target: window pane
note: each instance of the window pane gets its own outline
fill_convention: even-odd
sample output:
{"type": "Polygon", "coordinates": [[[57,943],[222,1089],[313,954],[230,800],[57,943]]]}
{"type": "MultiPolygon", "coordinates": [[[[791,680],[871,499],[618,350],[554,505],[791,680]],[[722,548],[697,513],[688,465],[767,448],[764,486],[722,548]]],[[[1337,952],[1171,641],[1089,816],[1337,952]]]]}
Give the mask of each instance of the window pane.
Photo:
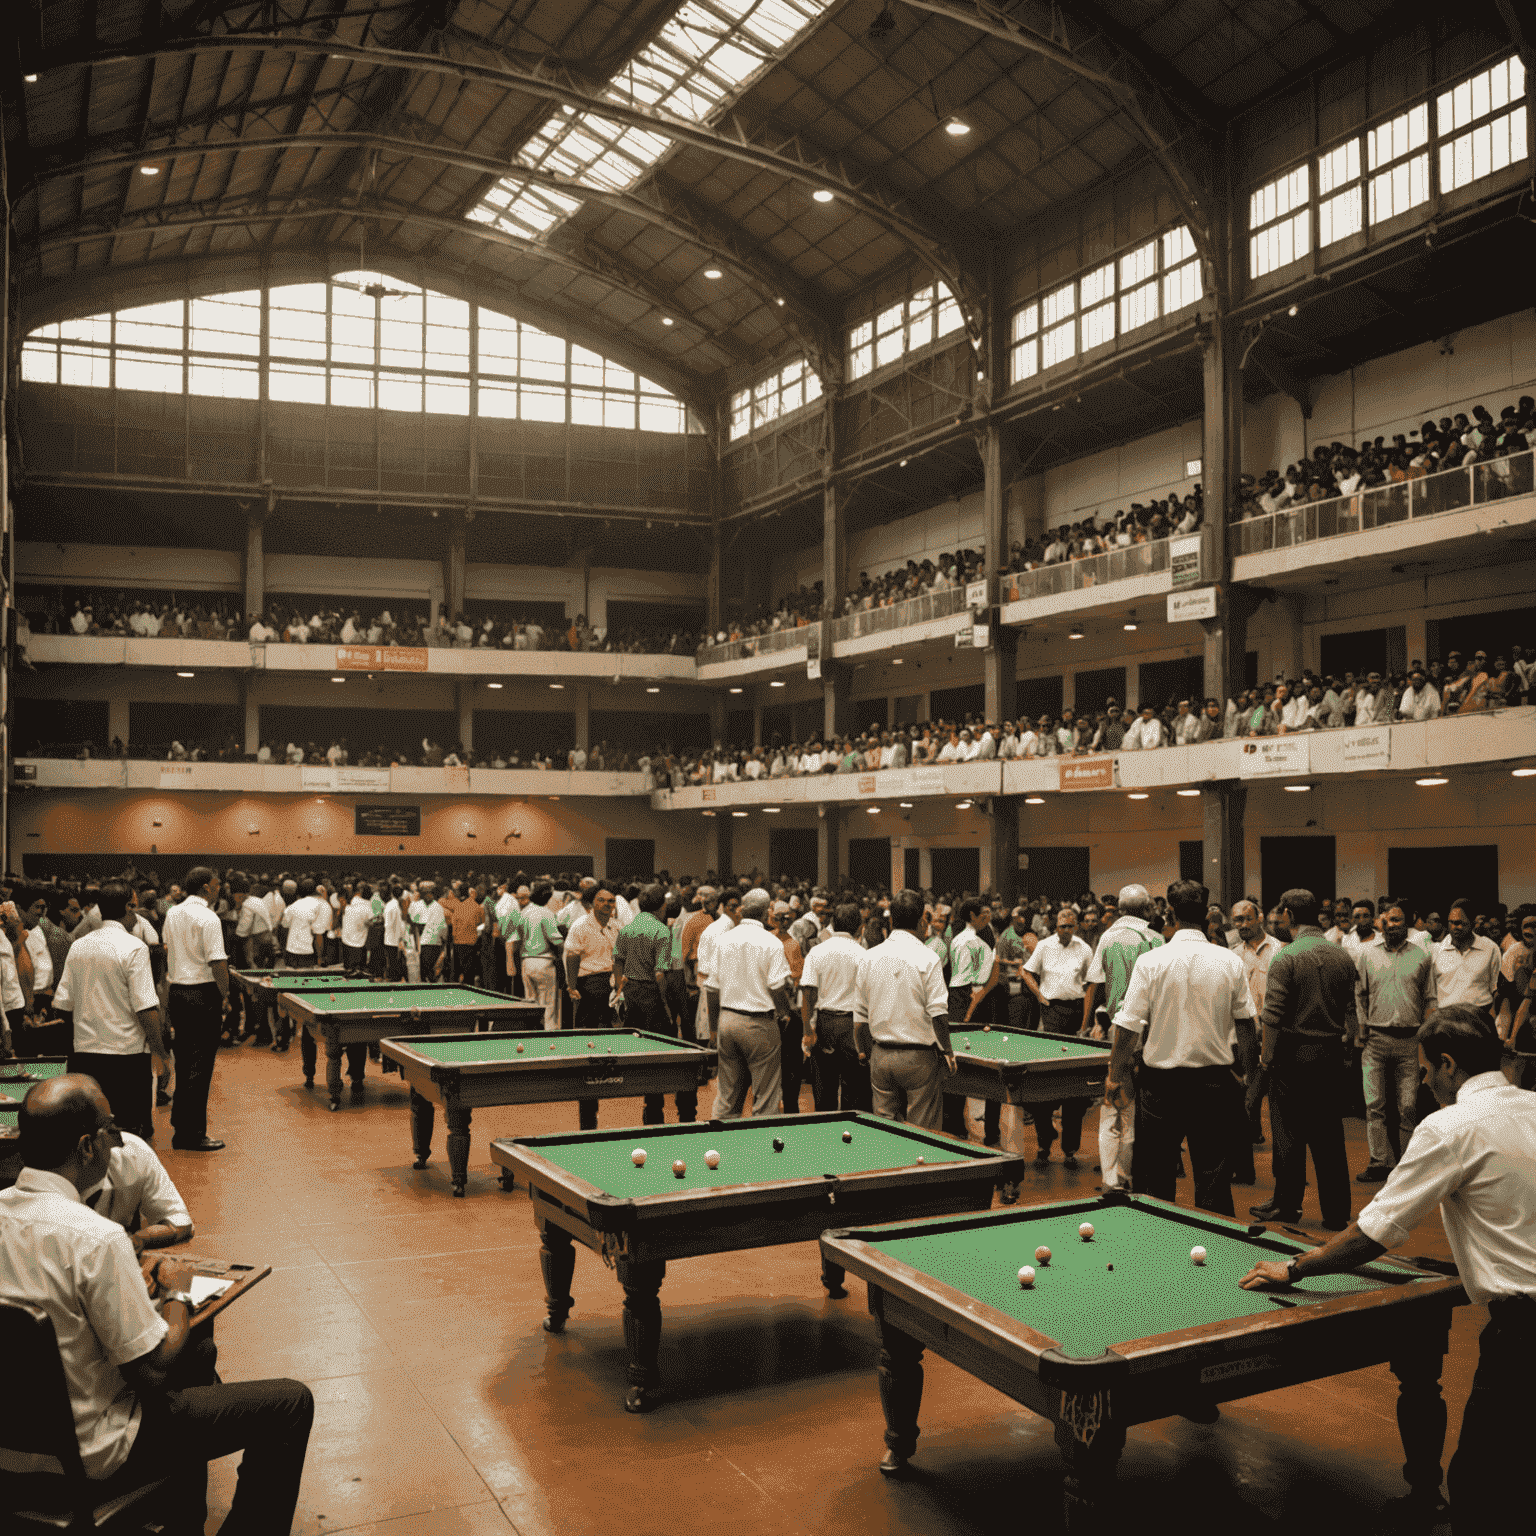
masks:
{"type": "Polygon", "coordinates": [[[62,339],[94,342],[106,345],[111,342],[112,318],[110,313],[63,322],[58,329],[62,339]]]}
{"type": "Polygon", "coordinates": [[[603,426],[633,430],[636,424],[637,401],[635,396],[610,393],[603,396],[603,426]]]}
{"type": "Polygon", "coordinates": [[[879,335],[876,344],[876,366],[883,366],[900,358],[904,349],[902,332],[899,330],[879,335]]]}
{"type": "Polygon", "coordinates": [[[306,367],[293,367],[273,366],[269,372],[268,391],[270,400],[324,405],[326,401],[326,369],[322,366],[306,367]]]}
{"type": "Polygon", "coordinates": [[[256,363],[243,364],[228,362],[200,362],[194,358],[189,367],[189,394],[237,399],[259,399],[259,369],[256,363]]]}
{"type": "Polygon", "coordinates": [[[939,306],[937,328],[938,336],[941,338],[963,328],[964,320],[958,303],[945,289],[939,306]]]}
{"type": "Polygon", "coordinates": [[[1042,324],[1048,327],[1054,325],[1065,316],[1074,314],[1076,306],[1075,284],[1068,284],[1045,297],[1042,306],[1042,324]]]}
{"type": "Polygon", "coordinates": [[[512,375],[516,375],[518,356],[518,327],[517,322],[481,308],[478,313],[477,323],[478,327],[479,366],[482,371],[512,375]]]}
{"type": "Polygon", "coordinates": [[[1085,308],[1099,303],[1114,293],[1115,285],[1114,279],[1115,271],[1114,263],[1109,263],[1086,275],[1081,281],[1081,301],[1085,308]]]}
{"type": "Polygon", "coordinates": [[[1032,338],[1012,347],[1010,356],[1011,366],[1011,380],[1015,383],[1034,376],[1038,371],[1038,342],[1032,338]]]}
{"type": "Polygon", "coordinates": [[[66,344],[60,349],[60,384],[87,387],[109,387],[111,380],[111,354],[105,349],[72,348],[66,344]]]}
{"type": "Polygon", "coordinates": [[[564,383],[566,379],[566,344],[563,339],[524,326],[520,339],[521,357],[520,372],[523,377],[564,383]]]}
{"type": "Polygon", "coordinates": [[[421,412],[423,404],[422,379],[420,375],[407,375],[382,372],[379,377],[379,404],[382,409],[405,412],[421,412]]]}
{"type": "Polygon", "coordinates": [[[518,393],[515,385],[505,386],[494,386],[481,383],[478,393],[478,414],[483,417],[507,419],[515,419],[518,413],[517,399],[518,393]]]}
{"type": "Polygon", "coordinates": [[[374,376],[371,371],[339,369],[332,369],[330,380],[330,396],[332,405],[371,408],[375,404],[374,376]]]}
{"type": "Polygon", "coordinates": [[[639,404],[639,425],[641,430],[664,433],[679,434],[686,432],[685,409],[677,400],[663,400],[649,396],[641,396],[639,404]]]}
{"type": "Polygon", "coordinates": [[[119,348],[116,355],[115,383],[117,388],[174,393],[181,393],[183,388],[183,366],[180,358],[167,358],[160,355],[136,353],[119,348]]]}
{"type": "Polygon", "coordinates": [[[564,389],[533,385],[522,387],[520,398],[520,414],[523,419],[562,423],[566,420],[566,394],[564,389]]]}
{"type": "Polygon", "coordinates": [[[1195,255],[1195,248],[1192,236],[1187,226],[1180,226],[1161,237],[1163,261],[1165,271],[1195,255]]]}
{"type": "Polygon", "coordinates": [[[1039,305],[1030,305],[1014,313],[1012,334],[1014,341],[1036,334],[1039,323],[1039,305]]]}
{"type": "Polygon", "coordinates": [[[1203,290],[1199,260],[1189,262],[1165,274],[1163,289],[1163,311],[1166,316],[1200,300],[1203,290]]]}
{"type": "Polygon", "coordinates": [[[468,381],[428,377],[425,384],[425,409],[429,412],[459,416],[469,415],[470,393],[468,381]]]}
{"type": "Polygon", "coordinates": [[[599,391],[572,389],[570,396],[570,420],[574,424],[599,426],[603,424],[603,397],[599,391]]]}
{"type": "Polygon", "coordinates": [[[1157,286],[1155,278],[1122,295],[1120,302],[1121,310],[1121,333],[1133,330],[1154,320],[1158,317],[1157,286]]]}
{"type": "Polygon", "coordinates": [[[195,351],[231,353],[258,357],[260,349],[261,293],[254,291],[209,298],[193,299],[190,304],[190,346],[195,351]]]}
{"type": "Polygon", "coordinates": [[[1115,335],[1115,305],[1112,300],[1087,312],[1082,319],[1083,336],[1082,341],[1084,351],[1113,340],[1115,335]]]}
{"type": "Polygon", "coordinates": [[[850,378],[855,379],[863,377],[872,372],[873,364],[873,349],[872,344],[867,344],[854,349],[850,356],[850,378]]]}
{"type": "Polygon", "coordinates": [[[326,284],[290,286],[272,290],[269,301],[269,355],[323,360],[325,356],[326,320],[326,284]]]}
{"type": "Polygon", "coordinates": [[[1071,320],[1045,333],[1042,339],[1042,367],[1049,368],[1072,357],[1075,351],[1076,324],[1071,320]]]}
{"type": "Polygon", "coordinates": [[[24,381],[53,384],[58,382],[58,349],[56,345],[27,342],[24,346],[22,357],[22,377],[24,381]]]}
{"type": "Polygon", "coordinates": [[[116,319],[116,341],[120,345],[181,350],[183,343],[184,301],[175,300],[118,312],[116,319]]]}
{"type": "Polygon", "coordinates": [[[1363,203],[1361,186],[1356,185],[1322,202],[1319,207],[1319,247],[1325,247],[1339,240],[1360,232],[1363,226],[1363,203]]]}
{"type": "Polygon", "coordinates": [[[934,322],[934,313],[931,308],[926,308],[920,312],[912,314],[909,324],[909,348],[914,351],[929,344],[933,340],[934,322]]]}
{"type": "Polygon", "coordinates": [[[1151,278],[1155,270],[1156,242],[1151,241],[1120,259],[1120,285],[1123,290],[1134,286],[1151,278]]]}
{"type": "Polygon", "coordinates": [[[877,336],[900,328],[903,316],[903,306],[899,304],[890,307],[883,311],[877,316],[876,329],[877,336]]]}

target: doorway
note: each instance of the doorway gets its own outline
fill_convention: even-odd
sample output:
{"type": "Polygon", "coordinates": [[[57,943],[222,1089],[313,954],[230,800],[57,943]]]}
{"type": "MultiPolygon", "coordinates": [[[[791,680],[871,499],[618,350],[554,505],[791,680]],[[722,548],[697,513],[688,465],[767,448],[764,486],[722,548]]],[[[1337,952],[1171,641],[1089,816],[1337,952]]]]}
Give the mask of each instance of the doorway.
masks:
{"type": "Polygon", "coordinates": [[[1067,847],[1051,846],[1021,849],[1021,899],[1043,897],[1055,900],[1069,901],[1090,890],[1090,850],[1086,847],[1067,847]]]}
{"type": "Polygon", "coordinates": [[[976,847],[936,847],[931,850],[932,888],[937,895],[958,897],[979,892],[980,883],[980,850],[976,847]]]}
{"type": "Polygon", "coordinates": [[[850,838],[848,846],[849,877],[857,885],[883,891],[889,888],[891,872],[890,837],[880,838],[850,838]]]}
{"type": "Polygon", "coordinates": [[[806,880],[815,882],[818,870],[818,829],[776,828],[769,832],[769,872],[772,879],[806,880]]]}
{"type": "Polygon", "coordinates": [[[1446,917],[1450,904],[1459,898],[1472,902],[1475,913],[1491,914],[1498,899],[1498,845],[1455,846],[1388,849],[1388,894],[1409,902],[1420,916],[1434,910],[1446,917]]]}
{"type": "Polygon", "coordinates": [[[1332,901],[1336,893],[1336,860],[1335,839],[1331,836],[1297,837],[1261,837],[1261,894],[1265,913],[1271,910],[1285,890],[1298,888],[1310,890],[1320,900],[1332,901]]]}

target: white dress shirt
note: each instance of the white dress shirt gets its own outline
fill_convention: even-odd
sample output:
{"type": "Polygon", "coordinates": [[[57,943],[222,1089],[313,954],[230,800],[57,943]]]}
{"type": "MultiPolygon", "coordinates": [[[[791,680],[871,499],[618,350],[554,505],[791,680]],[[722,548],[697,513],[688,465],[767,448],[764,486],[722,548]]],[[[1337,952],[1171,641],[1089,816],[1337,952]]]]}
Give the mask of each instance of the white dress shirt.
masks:
{"type": "Polygon", "coordinates": [[[1113,1024],[1144,1037],[1144,1065],[1158,1069],[1233,1065],[1233,1028],[1235,1021],[1255,1018],[1243,964],[1234,951],[1208,941],[1203,933],[1182,928],[1165,944],[1138,957],[1122,1004],[1113,1024]]]}
{"type": "Polygon", "coordinates": [[[1126,730],[1121,749],[1128,750],[1156,749],[1162,746],[1162,722],[1155,716],[1150,721],[1139,718],[1126,730]]]}
{"type": "Polygon", "coordinates": [[[1339,941],[1340,945],[1350,956],[1352,960],[1357,960],[1361,950],[1373,944],[1379,944],[1384,942],[1380,934],[1373,929],[1368,937],[1362,938],[1353,926],[1343,932],[1339,941]]]}
{"type": "Polygon", "coordinates": [[[866,952],[852,935],[838,932],[807,950],[801,978],[801,988],[815,988],[817,993],[816,1004],[818,1011],[853,1013],[857,976],[866,952]]]}
{"type": "Polygon", "coordinates": [[[708,925],[700,936],[696,952],[695,963],[696,972],[701,981],[713,971],[715,954],[720,939],[736,926],[729,916],[723,912],[708,925]]]}
{"type": "Polygon", "coordinates": [[[80,1454],[88,1478],[106,1479],[128,1459],[140,1426],[141,1408],[118,1368],[155,1350],[169,1329],[150,1301],[130,1239],[122,1228],[84,1205],[73,1185],[57,1174],[24,1167],[13,1188],[0,1193],[0,1298],[40,1306],[51,1318],[65,1374],[80,1454]]]}
{"type": "Polygon", "coordinates": [[[393,897],[384,905],[383,916],[383,940],[386,948],[397,949],[402,941],[405,921],[401,911],[399,901],[393,897]]]}
{"type": "Polygon", "coordinates": [[[772,991],[790,986],[792,974],[783,943],[778,936],[766,930],[760,920],[744,918],[716,941],[711,959],[711,970],[702,983],[710,991],[719,994],[721,1009],[744,1013],[766,1013],[776,1011],[772,991]]]}
{"type": "Polygon", "coordinates": [[[1038,943],[1023,967],[1039,979],[1040,990],[1046,1001],[1081,1001],[1084,995],[1087,976],[1094,957],[1094,950],[1075,933],[1067,945],[1062,945],[1057,935],[1053,933],[1038,943]]]}
{"type": "Polygon", "coordinates": [[[126,932],[120,921],[107,920],[100,929],[71,944],[54,998],[55,1009],[73,1013],[73,1051],[85,1054],[142,1054],[149,1048],[138,1013],[158,1007],[147,945],[126,932]]]}
{"type": "Polygon", "coordinates": [[[27,932],[25,944],[33,964],[33,992],[46,992],[52,985],[54,977],[52,959],[47,946],[46,937],[40,927],[35,926],[27,932]]]}
{"type": "Polygon", "coordinates": [[[201,895],[188,897],[167,913],[163,926],[168,966],[168,979],[171,985],[201,985],[214,981],[211,964],[228,959],[223,944],[222,924],[201,895]]]}
{"type": "Polygon", "coordinates": [[[1495,1297],[1536,1294],[1536,1183],[1530,1172],[1536,1165],[1536,1095],[1508,1084],[1501,1072],[1486,1072],[1467,1079],[1454,1102],[1419,1122],[1396,1168],[1357,1220],[1363,1234],[1390,1249],[1408,1240],[1413,1229],[1437,1202],[1453,1257],[1470,1300],[1480,1306],[1495,1297]]]}
{"type": "Polygon", "coordinates": [[[279,925],[287,904],[281,892],[274,887],[265,898],[274,932],[279,925]]]}
{"type": "Polygon", "coordinates": [[[615,913],[604,926],[600,924],[590,909],[572,926],[564,944],[564,955],[580,955],[579,977],[611,974],[614,968],[614,946],[621,929],[615,913]]]}
{"type": "Polygon", "coordinates": [[[101,1184],[83,1192],[82,1198],[90,1208],[131,1233],[161,1223],[190,1227],[192,1220],[182,1197],[152,1148],[139,1136],[124,1130],[120,1147],[112,1149],[106,1177],[101,1184]]]}
{"type": "Polygon", "coordinates": [[[371,901],[356,894],[343,910],[341,920],[341,944],[353,948],[365,948],[372,917],[371,901]]]}
{"type": "Polygon", "coordinates": [[[1502,955],[1497,945],[1483,935],[1475,935],[1466,951],[1458,950],[1448,934],[1431,949],[1436,979],[1436,994],[1439,1008],[1460,1005],[1491,1011],[1498,984],[1502,955]]]}
{"type": "Polygon", "coordinates": [[[285,948],[286,954],[313,956],[315,952],[315,937],[329,932],[331,916],[328,903],[316,895],[309,895],[296,901],[285,909],[280,920],[287,933],[285,948]]]}
{"type": "Polygon", "coordinates": [[[1283,946],[1273,935],[1264,932],[1256,945],[1240,940],[1233,951],[1242,961],[1255,1020],[1262,1017],[1270,962],[1283,946]]]}
{"type": "Polygon", "coordinates": [[[246,938],[273,932],[274,923],[266,899],[248,895],[242,903],[235,932],[236,938],[246,938]]]}
{"type": "Polygon", "coordinates": [[[8,1012],[26,1009],[26,1000],[20,982],[19,971],[13,947],[6,935],[0,934],[0,1006],[8,1012]]]}
{"type": "Polygon", "coordinates": [[[948,1002],[941,959],[910,930],[896,929],[888,938],[865,953],[858,972],[853,1012],[856,1026],[865,1025],[876,1044],[938,1045],[933,1018],[947,1018],[948,1002]]]}

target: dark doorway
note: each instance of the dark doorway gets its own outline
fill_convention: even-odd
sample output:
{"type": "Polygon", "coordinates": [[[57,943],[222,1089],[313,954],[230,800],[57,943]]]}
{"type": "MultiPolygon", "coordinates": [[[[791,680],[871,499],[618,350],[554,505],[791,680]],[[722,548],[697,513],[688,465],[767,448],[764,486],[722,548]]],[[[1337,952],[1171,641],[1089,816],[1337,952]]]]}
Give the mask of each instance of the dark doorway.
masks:
{"type": "Polygon", "coordinates": [[[655,870],[655,840],[640,838],[610,838],[605,839],[606,876],[611,880],[648,880],[655,870]]]}
{"type": "MultiPolygon", "coordinates": [[[[480,757],[490,759],[499,753],[505,757],[516,751],[522,763],[527,763],[535,752],[548,752],[554,754],[559,765],[575,743],[575,715],[569,712],[476,710],[473,716],[475,750],[480,757]]],[[[263,730],[268,712],[263,709],[263,730]]],[[[436,738],[440,743],[444,738],[439,734],[436,738]]],[[[456,721],[452,728],[456,734],[456,721]]]]}
{"type": "Polygon", "coordinates": [[[920,849],[909,847],[904,850],[903,865],[903,882],[906,889],[921,890],[920,862],[920,849]]]}
{"type": "Polygon", "coordinates": [[[1498,845],[1476,845],[1388,849],[1388,893],[1411,903],[1419,916],[1435,910],[1445,917],[1452,902],[1460,898],[1472,902],[1475,913],[1491,914],[1498,899],[1498,845]]]}
{"type": "Polygon", "coordinates": [[[889,890],[891,872],[890,839],[886,838],[850,838],[848,848],[848,877],[857,885],[882,891],[889,890]]]}
{"type": "Polygon", "coordinates": [[[896,697],[894,704],[894,720],[896,725],[911,725],[919,723],[922,717],[923,694],[919,693],[896,697]]]}
{"type": "Polygon", "coordinates": [[[607,633],[621,636],[629,630],[650,634],[668,634],[679,632],[689,636],[703,627],[704,611],[701,605],[681,603],[666,604],[649,601],[612,601],[607,602],[607,633]]]}
{"type": "Polygon", "coordinates": [[[1054,719],[1061,713],[1063,698],[1063,677],[1059,676],[1023,679],[1018,682],[1016,697],[1016,717],[1036,723],[1041,715],[1047,715],[1054,719]]]}
{"type": "MultiPolygon", "coordinates": [[[[685,752],[702,751],[711,745],[710,717],[708,713],[684,713],[608,710],[593,710],[590,715],[589,738],[591,743],[605,743],[616,751],[627,750],[637,754],[655,750],[659,744],[665,744],[674,750],[685,752]]],[[[750,728],[745,741],[750,744],[750,728]]]]}
{"type": "Polygon", "coordinates": [[[764,745],[780,744],[785,746],[791,740],[792,712],[788,705],[781,706],[765,706],[762,711],[762,740],[764,745]]]}
{"type": "Polygon", "coordinates": [[[1179,846],[1179,879],[1203,884],[1207,882],[1203,879],[1204,847],[1203,840],[1181,840],[1179,846]]]}
{"type": "Polygon", "coordinates": [[[15,697],[14,748],[16,755],[28,755],[40,747],[58,749],[54,755],[74,756],[80,745],[89,742],[99,756],[108,749],[109,709],[106,701],[78,701],[15,697]]]}
{"type": "Polygon", "coordinates": [[[1528,645],[1530,636],[1536,629],[1536,608],[1526,608],[1468,615],[1428,621],[1426,639],[1427,655],[1425,661],[1446,660],[1452,650],[1460,651],[1469,665],[1477,650],[1485,650],[1492,661],[1502,655],[1508,658],[1513,644],[1528,645]]]}
{"type": "Polygon", "coordinates": [[[962,722],[968,717],[981,715],[985,709],[985,684],[974,684],[930,691],[930,719],[962,722]]]}
{"type": "Polygon", "coordinates": [[[1113,699],[1124,708],[1126,669],[1122,666],[1075,673],[1074,683],[1074,708],[1079,715],[1091,715],[1104,709],[1108,700],[1113,699]]]}
{"type": "Polygon", "coordinates": [[[966,894],[978,894],[980,885],[980,849],[975,847],[947,847],[931,849],[932,887],[936,894],[958,898],[966,894]]]}
{"type": "Polygon", "coordinates": [[[1072,900],[1090,889],[1090,850],[1086,847],[1047,847],[1021,848],[1020,899],[1043,896],[1051,899],[1072,900]]]}
{"type": "Polygon", "coordinates": [[[1150,704],[1159,712],[1168,703],[1188,699],[1194,707],[1204,698],[1204,660],[1202,655],[1159,662],[1141,664],[1139,668],[1139,708],[1150,704]]]}
{"type": "Polygon", "coordinates": [[[1266,914],[1287,889],[1300,888],[1309,890],[1321,900],[1333,901],[1336,893],[1336,862],[1335,839],[1330,836],[1294,837],[1261,837],[1261,898],[1266,914]]]}
{"type": "Polygon", "coordinates": [[[1341,676],[1345,671],[1352,671],[1361,678],[1373,670],[1389,675],[1406,670],[1406,626],[1395,626],[1380,629],[1320,636],[1320,667],[1325,675],[1341,676]]]}
{"type": "Polygon", "coordinates": [[[769,872],[772,879],[802,879],[813,881],[817,878],[818,858],[818,834],[816,829],[774,828],[769,833],[769,872]]]}
{"type": "MultiPolygon", "coordinates": [[[[199,745],[212,750],[222,749],[231,738],[243,748],[244,712],[241,706],[233,704],[131,702],[129,706],[129,756],[162,757],[172,741],[180,741],[188,750],[199,745]]],[[[335,737],[323,733],[337,729],[328,710],[312,710],[312,729],[304,739],[314,739],[322,752],[335,737]]],[[[365,711],[350,712],[361,719],[365,711]]]]}
{"type": "Polygon", "coordinates": [[[727,711],[725,741],[733,745],[746,746],[753,744],[754,712],[750,709],[735,709],[727,711]]]}
{"type": "Polygon", "coordinates": [[[853,701],[851,706],[852,716],[852,729],[857,732],[861,732],[871,727],[883,731],[887,725],[888,704],[884,696],[853,701]]]}

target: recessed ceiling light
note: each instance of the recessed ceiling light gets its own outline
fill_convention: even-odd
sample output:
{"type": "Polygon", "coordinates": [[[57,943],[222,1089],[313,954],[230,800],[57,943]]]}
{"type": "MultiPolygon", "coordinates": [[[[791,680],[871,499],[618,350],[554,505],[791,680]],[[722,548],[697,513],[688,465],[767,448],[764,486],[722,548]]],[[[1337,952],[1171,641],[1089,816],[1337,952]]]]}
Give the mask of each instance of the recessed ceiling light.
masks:
{"type": "Polygon", "coordinates": [[[659,694],[661,688],[654,686],[647,687],[646,692],[649,694],[659,694]]]}
{"type": "Polygon", "coordinates": [[[144,176],[151,177],[158,175],[161,169],[157,166],[145,165],[140,167],[140,174],[144,176]]]}
{"type": "Polygon", "coordinates": [[[770,683],[770,687],[775,688],[782,688],[786,686],[785,682],[782,680],[772,680],[770,683]]]}
{"type": "Polygon", "coordinates": [[[1512,770],[1512,776],[1522,778],[1536,776],[1536,767],[1525,767],[1512,770]]]}
{"type": "Polygon", "coordinates": [[[1415,784],[1422,787],[1430,787],[1443,785],[1449,782],[1448,777],[1444,776],[1428,776],[1415,779],[1415,784]]]}
{"type": "Polygon", "coordinates": [[[904,458],[899,461],[899,468],[907,468],[910,459],[904,458]]]}
{"type": "Polygon", "coordinates": [[[1313,786],[1309,784],[1288,784],[1283,786],[1286,792],[1296,793],[1311,792],[1313,786]]]}
{"type": "Polygon", "coordinates": [[[782,808],[778,806],[766,806],[762,808],[764,814],[777,814],[781,813],[782,808]]]}
{"type": "Polygon", "coordinates": [[[576,109],[573,104],[567,103],[562,105],[562,110],[565,115],[574,115],[576,109]]]}
{"type": "Polygon", "coordinates": [[[731,812],[732,818],[746,818],[749,813],[743,810],[736,810],[731,812]]]}
{"type": "Polygon", "coordinates": [[[1129,794],[1128,798],[1132,800],[1144,800],[1150,797],[1147,792],[1133,792],[1129,794]]]}
{"type": "Polygon", "coordinates": [[[1287,315],[1292,318],[1296,317],[1299,311],[1299,305],[1292,303],[1287,310],[1287,315]]]}
{"type": "Polygon", "coordinates": [[[967,810],[971,808],[972,801],[968,800],[963,800],[956,803],[956,809],[961,810],[967,810]]]}
{"type": "Polygon", "coordinates": [[[672,317],[663,317],[662,321],[663,327],[670,327],[674,325],[674,321],[672,317]]]}
{"type": "Polygon", "coordinates": [[[1068,634],[1068,638],[1072,640],[1080,640],[1085,637],[1085,633],[1081,626],[1074,624],[1068,634]]]}
{"type": "Polygon", "coordinates": [[[491,690],[500,690],[505,686],[499,682],[491,682],[487,684],[487,688],[491,690]]]}
{"type": "Polygon", "coordinates": [[[713,817],[717,814],[715,811],[705,809],[701,814],[706,817],[713,817]]]}
{"type": "Polygon", "coordinates": [[[742,687],[730,687],[729,692],[734,695],[740,695],[743,691],[742,687]]]}
{"type": "Polygon", "coordinates": [[[872,806],[867,808],[867,814],[872,815],[876,815],[880,814],[880,808],[872,806]]]}
{"type": "Polygon", "coordinates": [[[913,808],[911,802],[899,802],[899,808],[906,810],[913,808]]]}
{"type": "Polygon", "coordinates": [[[778,307],[784,307],[786,300],[782,297],[777,297],[775,302],[778,307]]]}
{"type": "Polygon", "coordinates": [[[552,795],[547,797],[548,800],[552,802],[559,802],[560,796],[556,795],[552,795]]]}
{"type": "Polygon", "coordinates": [[[817,189],[813,194],[813,200],[823,204],[829,203],[834,200],[834,195],[832,191],[824,189],[817,189]]]}
{"type": "Polygon", "coordinates": [[[895,657],[890,660],[890,665],[895,666],[900,666],[904,664],[904,658],[900,657],[895,657]]]}
{"type": "Polygon", "coordinates": [[[713,280],[718,280],[723,276],[722,269],[712,267],[704,270],[703,275],[706,279],[713,280]]]}
{"type": "Polygon", "coordinates": [[[32,83],[36,83],[38,76],[35,74],[29,74],[24,77],[24,82],[29,84],[32,83]]]}
{"type": "Polygon", "coordinates": [[[1136,620],[1128,620],[1123,625],[1124,632],[1135,632],[1138,628],[1136,620]]]}
{"type": "Polygon", "coordinates": [[[194,672],[190,671],[178,671],[176,675],[180,678],[185,678],[189,679],[195,676],[194,672]]]}
{"type": "Polygon", "coordinates": [[[1182,797],[1198,797],[1201,791],[1196,788],[1183,788],[1175,792],[1182,797]]]}
{"type": "Polygon", "coordinates": [[[1027,796],[1024,803],[1030,805],[1040,805],[1045,803],[1044,797],[1038,796],[1027,796]]]}
{"type": "Polygon", "coordinates": [[[946,133],[954,137],[962,137],[970,133],[971,129],[970,125],[957,118],[952,118],[945,126],[946,133]]]}
{"type": "Polygon", "coordinates": [[[560,682],[552,682],[548,685],[551,690],[562,691],[566,685],[560,682]]]}

